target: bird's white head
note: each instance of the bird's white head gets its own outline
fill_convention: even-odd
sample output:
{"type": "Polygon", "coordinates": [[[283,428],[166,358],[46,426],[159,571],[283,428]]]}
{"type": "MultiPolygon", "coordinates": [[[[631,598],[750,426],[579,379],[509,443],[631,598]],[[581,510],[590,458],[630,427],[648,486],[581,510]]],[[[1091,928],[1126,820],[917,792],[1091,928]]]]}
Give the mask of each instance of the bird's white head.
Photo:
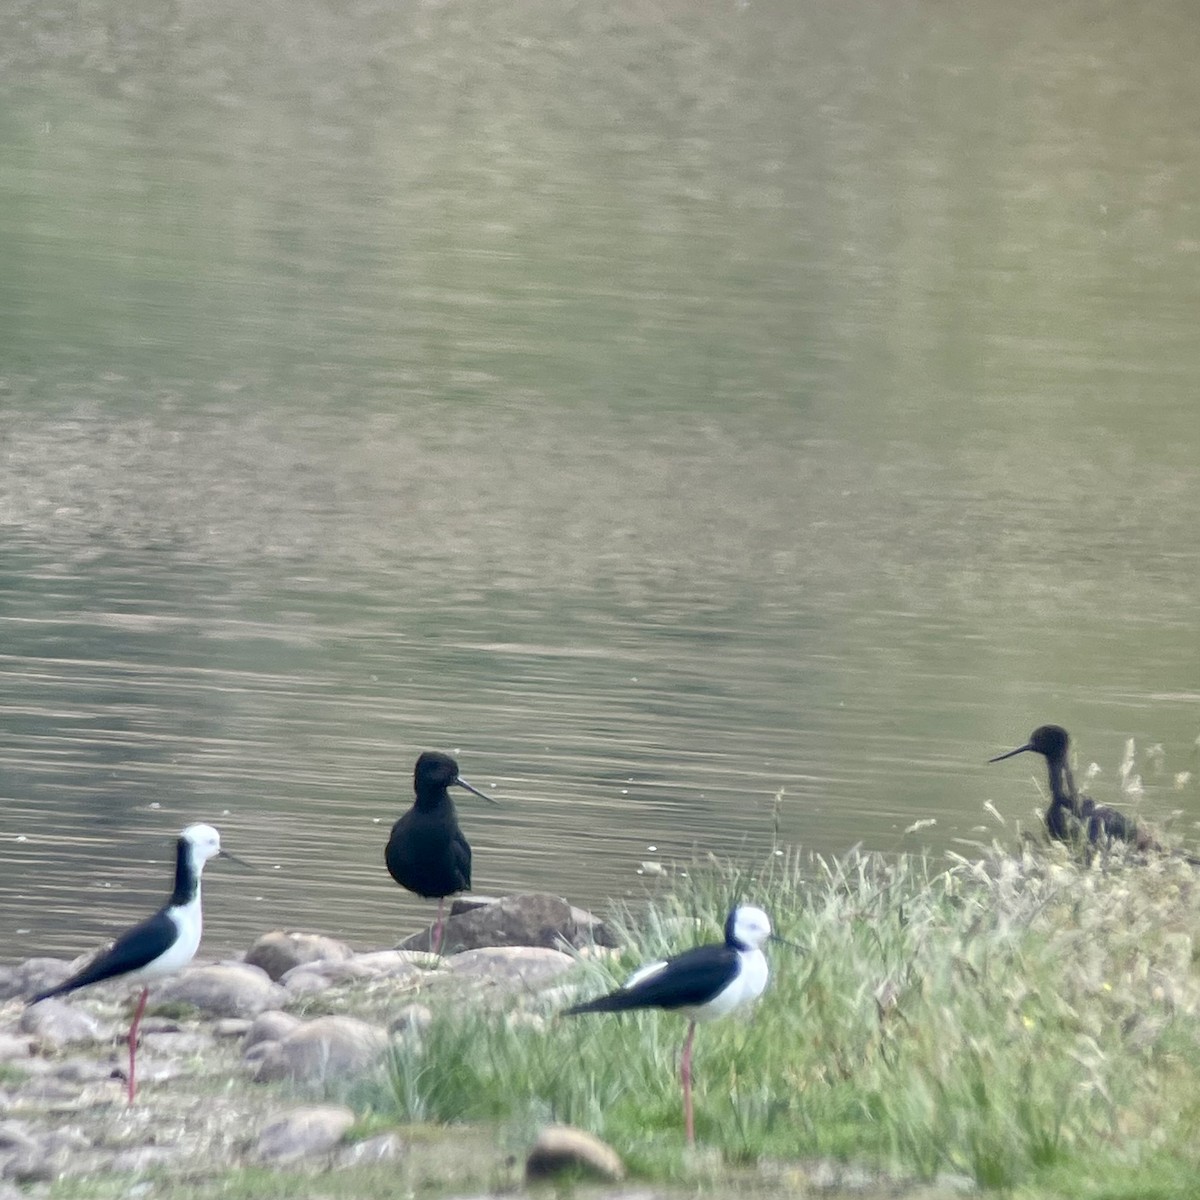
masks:
{"type": "Polygon", "coordinates": [[[219,832],[210,825],[199,823],[188,826],[181,832],[181,840],[187,844],[193,868],[198,874],[207,860],[222,853],[219,832]]]}
{"type": "Polygon", "coordinates": [[[768,915],[761,909],[754,906],[744,905],[733,910],[728,917],[725,930],[727,944],[735,946],[740,949],[751,950],[760,948],[772,935],[772,927],[768,915]]]}

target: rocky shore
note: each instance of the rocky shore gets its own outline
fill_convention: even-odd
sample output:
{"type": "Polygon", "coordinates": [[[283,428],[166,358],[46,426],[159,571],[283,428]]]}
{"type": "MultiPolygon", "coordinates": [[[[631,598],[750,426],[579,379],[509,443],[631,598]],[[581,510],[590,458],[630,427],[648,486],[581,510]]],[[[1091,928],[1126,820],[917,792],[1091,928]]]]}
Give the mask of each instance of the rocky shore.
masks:
{"type": "MultiPolygon", "coordinates": [[[[138,1103],[126,1105],[124,1087],[130,988],[119,984],[99,985],[71,997],[25,1006],[28,997],[67,978],[82,962],[40,957],[0,969],[0,1200],[41,1192],[69,1180],[144,1175],[159,1181],[203,1177],[238,1167],[368,1166],[398,1161],[411,1149],[397,1131],[363,1129],[354,1109],[337,1101],[360,1078],[380,1069],[391,1040],[421,1038],[436,1004],[467,995],[477,1004],[501,1002],[520,1010],[521,1002],[558,985],[580,956],[608,953],[614,937],[599,919],[555,896],[532,894],[499,899],[461,898],[451,908],[440,958],[429,953],[429,929],[393,948],[358,952],[330,937],[280,930],[265,933],[238,958],[193,965],[154,988],[141,1035],[138,1103]]],[[[607,1148],[550,1126],[528,1151],[531,1177],[567,1162],[588,1163],[602,1178],[620,1178],[621,1164],[607,1148]]],[[[513,1174],[514,1164],[494,1149],[497,1170],[513,1174]]]]}

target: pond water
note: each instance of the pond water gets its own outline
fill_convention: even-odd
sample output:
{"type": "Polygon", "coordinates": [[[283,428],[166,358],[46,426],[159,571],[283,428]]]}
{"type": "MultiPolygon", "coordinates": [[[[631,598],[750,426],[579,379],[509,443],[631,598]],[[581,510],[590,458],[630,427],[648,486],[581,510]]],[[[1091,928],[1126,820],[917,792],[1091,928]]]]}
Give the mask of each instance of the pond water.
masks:
{"type": "Polygon", "coordinates": [[[530,0],[169,6],[60,6],[51,1],[0,16],[0,921],[7,957],[83,951],[139,916],[167,890],[171,839],[185,823],[209,819],[258,873],[209,868],[206,951],[236,950],[273,925],[329,932],[367,948],[414,931],[433,909],[394,886],[381,863],[388,827],[409,803],[415,754],[445,748],[499,806],[460,797],[481,893],[545,888],[595,906],[658,886],[642,863],[686,863],[697,850],[759,863],[776,846],[951,851],[1034,823],[1041,762],[983,763],[1046,720],[1069,727],[1098,794],[1200,837],[1200,410],[1200,170],[1195,15],[1184,3],[1139,9],[882,1],[569,6],[530,0]],[[1117,767],[1132,736],[1145,794],[1122,796],[1117,767]]]}

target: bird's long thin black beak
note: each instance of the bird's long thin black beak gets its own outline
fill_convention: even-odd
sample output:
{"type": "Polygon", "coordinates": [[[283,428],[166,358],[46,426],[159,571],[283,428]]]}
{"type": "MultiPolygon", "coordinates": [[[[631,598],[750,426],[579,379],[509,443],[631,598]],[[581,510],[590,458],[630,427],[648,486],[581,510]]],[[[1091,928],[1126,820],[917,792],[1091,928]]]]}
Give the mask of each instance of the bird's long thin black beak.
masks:
{"type": "Polygon", "coordinates": [[[989,759],[987,763],[992,763],[1009,758],[1024,752],[1031,752],[1034,748],[1031,743],[1027,743],[1014,749],[989,759]]]}
{"type": "Polygon", "coordinates": [[[807,952],[806,948],[796,943],[783,938],[773,933],[768,936],[768,941],[788,947],[803,954],[807,952]]]}
{"type": "Polygon", "coordinates": [[[457,776],[453,782],[486,801],[497,805],[499,802],[471,785],[460,776],[457,776]]]}
{"type": "Polygon", "coordinates": [[[254,872],[257,868],[224,849],[217,851],[217,857],[227,859],[247,870],[254,872]]]}

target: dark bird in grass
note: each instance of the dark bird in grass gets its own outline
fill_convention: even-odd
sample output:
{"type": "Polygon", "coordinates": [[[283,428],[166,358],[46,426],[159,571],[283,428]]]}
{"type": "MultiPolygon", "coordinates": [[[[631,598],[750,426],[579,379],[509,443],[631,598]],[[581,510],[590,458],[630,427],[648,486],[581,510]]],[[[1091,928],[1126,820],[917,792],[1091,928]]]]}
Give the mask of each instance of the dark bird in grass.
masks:
{"type": "Polygon", "coordinates": [[[165,905],[150,917],[123,933],[107,951],[102,952],[64,982],[32,997],[30,1005],[111,979],[143,984],[128,1036],[129,1057],[128,1100],[132,1104],[136,1093],[136,1051],[139,1027],[147,1002],[150,982],[183,969],[193,958],[199,946],[202,931],[201,876],[206,861],[217,855],[239,861],[221,848],[218,830],[206,824],[195,824],[184,829],[177,842],[174,890],[165,905]]]}
{"type": "Polygon", "coordinates": [[[761,947],[767,940],[782,941],[773,934],[767,914],[755,906],[742,906],[732,910],[726,919],[723,943],[698,946],[672,958],[647,965],[634,972],[621,988],[605,996],[567,1008],[563,1015],[655,1008],[676,1012],[690,1019],[682,1051],[681,1069],[687,1144],[694,1144],[691,1058],[693,1041],[697,1023],[723,1016],[762,994],[770,971],[761,947]]]}
{"type": "Polygon", "coordinates": [[[1049,836],[1059,841],[1076,841],[1084,838],[1092,845],[1103,845],[1116,841],[1126,842],[1140,850],[1164,850],[1163,846],[1145,829],[1127,815],[1112,807],[1096,804],[1092,797],[1078,793],[1068,759],[1069,736],[1066,730],[1056,725],[1043,725],[1034,730],[1025,744],[989,759],[989,764],[1026,752],[1041,754],[1047,763],[1051,801],[1044,815],[1049,836]]]}
{"type": "Polygon", "coordinates": [[[440,903],[431,941],[434,953],[440,952],[444,927],[443,912],[446,897],[470,888],[472,851],[459,826],[455,807],[448,790],[449,786],[459,786],[491,803],[497,802],[461,778],[456,761],[446,754],[426,750],[416,761],[414,773],[415,800],[412,808],[394,824],[385,851],[386,866],[393,879],[401,886],[423,898],[437,898],[440,903]]]}

